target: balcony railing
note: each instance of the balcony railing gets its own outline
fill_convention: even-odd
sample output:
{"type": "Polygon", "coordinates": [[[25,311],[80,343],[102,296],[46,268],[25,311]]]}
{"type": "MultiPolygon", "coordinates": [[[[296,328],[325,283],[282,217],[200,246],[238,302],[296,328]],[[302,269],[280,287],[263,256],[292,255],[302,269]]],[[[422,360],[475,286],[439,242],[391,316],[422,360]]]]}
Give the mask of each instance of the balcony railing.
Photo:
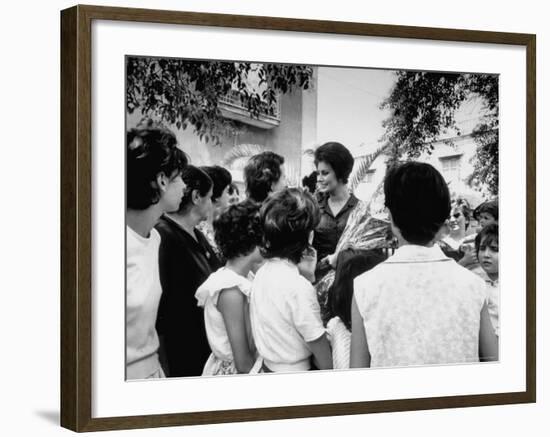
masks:
{"type": "Polygon", "coordinates": [[[219,98],[219,107],[224,117],[261,128],[266,129],[270,129],[279,126],[281,119],[281,106],[280,97],[278,97],[273,105],[272,105],[270,113],[260,113],[258,117],[254,117],[245,105],[242,104],[240,95],[238,91],[231,91],[229,95],[219,98]]]}

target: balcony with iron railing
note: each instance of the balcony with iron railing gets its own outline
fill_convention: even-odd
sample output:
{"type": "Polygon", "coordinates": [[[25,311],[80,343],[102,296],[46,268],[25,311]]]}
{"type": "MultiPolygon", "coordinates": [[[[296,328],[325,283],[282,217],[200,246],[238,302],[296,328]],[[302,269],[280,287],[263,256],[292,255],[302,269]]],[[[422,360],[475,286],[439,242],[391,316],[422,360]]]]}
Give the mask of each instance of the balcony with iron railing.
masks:
{"type": "Polygon", "coordinates": [[[256,118],[241,101],[241,94],[236,90],[232,90],[229,94],[218,99],[219,105],[222,115],[226,118],[264,129],[271,129],[280,125],[281,119],[281,100],[279,95],[272,106],[269,109],[262,112],[256,118]]]}

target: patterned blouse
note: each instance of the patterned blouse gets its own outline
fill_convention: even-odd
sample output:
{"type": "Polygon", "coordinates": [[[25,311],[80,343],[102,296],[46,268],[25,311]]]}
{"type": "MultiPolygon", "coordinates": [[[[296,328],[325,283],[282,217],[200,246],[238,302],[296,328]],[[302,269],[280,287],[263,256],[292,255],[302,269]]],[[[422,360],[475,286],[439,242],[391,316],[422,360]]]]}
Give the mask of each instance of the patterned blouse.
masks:
{"type": "Polygon", "coordinates": [[[481,310],[486,299],[486,286],[483,280],[444,255],[439,246],[428,247],[413,245],[405,245],[396,250],[393,256],[369,271],[357,277],[354,282],[354,296],[362,318],[370,354],[372,367],[382,367],[475,362],[479,361],[478,353],[481,310]]]}

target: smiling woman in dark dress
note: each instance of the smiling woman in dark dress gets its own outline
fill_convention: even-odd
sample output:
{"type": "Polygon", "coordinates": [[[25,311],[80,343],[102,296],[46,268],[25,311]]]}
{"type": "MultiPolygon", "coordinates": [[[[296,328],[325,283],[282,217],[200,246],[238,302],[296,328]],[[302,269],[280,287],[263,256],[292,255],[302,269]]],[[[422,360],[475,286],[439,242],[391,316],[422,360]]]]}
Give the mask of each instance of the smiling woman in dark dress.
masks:
{"type": "Polygon", "coordinates": [[[182,179],[187,184],[178,212],[162,216],[156,227],[161,236],[159,259],[160,278],[163,290],[157,320],[157,328],[161,342],[160,351],[161,362],[168,377],[185,376],[199,376],[210,353],[203,320],[203,310],[197,306],[194,295],[197,289],[211,273],[221,267],[220,262],[205,237],[196,227],[199,223],[207,218],[212,208],[212,180],[204,171],[190,165],[182,172],[182,179]]]}
{"type": "Polygon", "coordinates": [[[358,199],[349,190],[347,186],[348,179],[354,165],[354,158],[346,147],[336,142],[328,142],[317,148],[314,155],[317,174],[317,189],[323,196],[319,203],[321,214],[321,220],[315,231],[313,246],[317,251],[318,263],[316,271],[316,279],[319,280],[323,276],[335,265],[336,257],[334,253],[339,239],[343,232],[351,212],[358,203],[358,199]]]}

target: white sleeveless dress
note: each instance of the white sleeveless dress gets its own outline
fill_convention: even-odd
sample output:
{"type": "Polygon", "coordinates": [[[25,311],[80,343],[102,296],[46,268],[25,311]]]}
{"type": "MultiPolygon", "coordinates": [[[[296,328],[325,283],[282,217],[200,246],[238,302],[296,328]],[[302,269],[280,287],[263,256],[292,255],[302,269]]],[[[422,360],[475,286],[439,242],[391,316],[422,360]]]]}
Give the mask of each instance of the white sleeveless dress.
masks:
{"type": "MultiPolygon", "coordinates": [[[[226,267],[222,267],[210,275],[206,281],[198,288],[195,296],[199,306],[204,307],[204,318],[206,331],[208,340],[212,353],[205,364],[202,375],[225,375],[238,373],[234,363],[234,359],[229,339],[222,314],[217,307],[218,298],[222,290],[232,288],[236,288],[243,293],[246,298],[246,312],[248,315],[248,303],[251,286],[251,282],[246,278],[239,275],[226,267]]],[[[258,373],[262,364],[261,360],[257,359],[253,367],[249,373],[258,373]]],[[[251,332],[248,332],[248,337],[251,338],[251,332]]]]}

